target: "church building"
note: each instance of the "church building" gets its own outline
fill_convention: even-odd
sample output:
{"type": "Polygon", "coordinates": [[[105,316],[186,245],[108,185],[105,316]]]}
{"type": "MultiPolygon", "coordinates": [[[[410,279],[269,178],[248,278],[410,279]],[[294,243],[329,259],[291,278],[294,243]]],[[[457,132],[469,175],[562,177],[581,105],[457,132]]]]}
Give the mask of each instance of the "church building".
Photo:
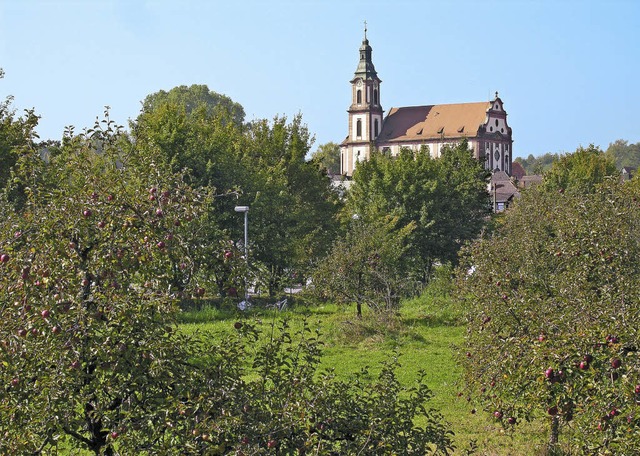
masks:
{"type": "Polygon", "coordinates": [[[385,117],[381,102],[381,81],[377,74],[372,59],[372,49],[367,38],[365,28],[363,41],[359,51],[359,61],[354,77],[350,82],[352,87],[352,100],[348,112],[348,135],[341,144],[341,175],[351,176],[358,162],[369,158],[371,152],[376,149],[396,156],[402,147],[418,150],[425,146],[434,158],[438,158],[444,145],[457,143],[466,138],[476,158],[483,161],[487,169],[504,172],[510,177],[512,170],[512,131],[507,122],[507,114],[497,92],[492,101],[401,107],[391,108],[385,117]]]}

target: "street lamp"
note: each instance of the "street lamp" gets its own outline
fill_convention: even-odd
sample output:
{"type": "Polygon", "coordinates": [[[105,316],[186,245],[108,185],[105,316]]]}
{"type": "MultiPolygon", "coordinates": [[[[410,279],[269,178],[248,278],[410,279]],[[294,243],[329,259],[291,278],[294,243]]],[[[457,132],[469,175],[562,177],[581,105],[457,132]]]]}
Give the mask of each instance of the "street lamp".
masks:
{"type": "Polygon", "coordinates": [[[245,277],[245,298],[243,303],[242,311],[249,303],[248,278],[249,263],[249,259],[248,254],[249,254],[248,245],[248,218],[249,206],[235,206],[235,212],[244,213],[244,245],[246,266],[245,277]]]}

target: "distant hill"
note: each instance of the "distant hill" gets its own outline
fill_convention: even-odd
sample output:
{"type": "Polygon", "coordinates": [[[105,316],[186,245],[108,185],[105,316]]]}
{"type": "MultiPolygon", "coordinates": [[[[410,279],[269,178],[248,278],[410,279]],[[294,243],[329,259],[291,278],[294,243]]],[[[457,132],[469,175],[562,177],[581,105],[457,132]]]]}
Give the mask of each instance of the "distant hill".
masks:
{"type": "MultiPolygon", "coordinates": [[[[604,154],[614,160],[617,168],[621,170],[624,167],[628,167],[638,169],[640,168],[640,142],[633,144],[629,144],[627,140],[619,139],[609,145],[604,154]]],[[[518,157],[513,161],[521,164],[528,175],[539,174],[544,174],[555,160],[559,159],[562,154],[554,153],[547,153],[537,157],[531,154],[525,159],[518,157]]]]}
{"type": "Polygon", "coordinates": [[[520,163],[525,170],[527,175],[543,174],[551,165],[555,160],[559,159],[560,154],[547,153],[539,157],[536,157],[531,154],[525,159],[518,157],[513,161],[520,163]]]}
{"type": "Polygon", "coordinates": [[[628,141],[620,139],[612,143],[611,143],[605,152],[606,155],[614,160],[618,169],[622,169],[624,167],[629,167],[637,169],[640,168],[640,142],[633,144],[629,144],[628,141]]]}

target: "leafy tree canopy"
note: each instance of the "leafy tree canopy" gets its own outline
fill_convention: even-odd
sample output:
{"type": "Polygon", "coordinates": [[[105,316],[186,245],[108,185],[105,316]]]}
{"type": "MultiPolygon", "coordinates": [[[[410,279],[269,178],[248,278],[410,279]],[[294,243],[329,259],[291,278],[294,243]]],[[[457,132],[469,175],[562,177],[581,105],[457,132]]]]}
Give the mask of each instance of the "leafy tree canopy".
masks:
{"type": "Polygon", "coordinates": [[[271,295],[280,288],[287,275],[293,273],[307,275],[315,262],[326,254],[337,233],[338,226],[337,213],[340,203],[328,177],[313,163],[307,162],[305,158],[311,146],[312,139],[299,114],[289,122],[285,117],[276,117],[271,122],[264,120],[254,121],[250,125],[242,147],[241,164],[242,173],[238,177],[243,194],[238,201],[246,203],[252,208],[252,227],[251,231],[253,258],[264,266],[263,272],[264,282],[271,295]]]}
{"type": "Polygon", "coordinates": [[[520,163],[523,167],[528,175],[541,175],[551,166],[553,162],[559,159],[559,154],[551,153],[546,153],[541,156],[534,156],[531,154],[525,159],[519,157],[515,158],[515,161],[520,163]]]}
{"type": "Polygon", "coordinates": [[[474,238],[481,230],[491,209],[487,186],[489,172],[485,170],[483,164],[474,158],[465,140],[457,145],[444,147],[439,158],[433,159],[427,150],[418,151],[404,150],[395,158],[378,152],[373,154],[370,160],[359,163],[353,177],[353,184],[347,197],[347,213],[357,214],[366,221],[375,220],[391,215],[398,216],[398,226],[403,227],[414,223],[415,227],[408,239],[411,246],[408,253],[408,260],[413,263],[412,271],[421,280],[426,282],[433,262],[456,262],[458,250],[467,241],[474,238]]]}
{"type": "MultiPolygon", "coordinates": [[[[640,399],[640,360],[638,353],[640,334],[635,322],[640,316],[640,265],[634,259],[640,255],[640,228],[639,188],[636,183],[622,184],[617,178],[595,185],[570,187],[573,191],[559,193],[540,186],[525,192],[520,200],[506,212],[497,231],[478,240],[465,252],[458,275],[457,293],[468,312],[468,333],[460,359],[465,367],[469,394],[508,429],[527,419],[548,417],[551,445],[557,445],[559,434],[565,433],[572,452],[583,454],[634,454],[640,451],[637,404],[640,399]]],[[[591,149],[579,154],[589,165],[594,158],[600,163],[602,153],[591,149]]]]}
{"type": "Polygon", "coordinates": [[[214,116],[222,112],[228,115],[238,126],[244,122],[245,114],[243,107],[239,104],[233,101],[227,96],[212,91],[205,85],[199,85],[195,84],[190,86],[183,85],[175,87],[168,91],[161,90],[147,96],[142,104],[142,114],[155,111],[162,105],[175,105],[184,107],[186,115],[191,115],[199,109],[204,107],[208,116],[214,116]]]}
{"type": "Polygon", "coordinates": [[[593,191],[596,185],[602,183],[605,179],[612,178],[619,178],[620,172],[616,167],[614,162],[608,157],[597,147],[591,145],[586,148],[580,147],[573,153],[564,155],[554,162],[550,168],[544,175],[543,185],[546,189],[556,191],[564,191],[581,193],[593,191]]]}
{"type": "MultiPolygon", "coordinates": [[[[145,108],[132,127],[132,134],[138,146],[156,154],[172,165],[174,171],[189,169],[192,184],[216,189],[218,195],[225,195],[210,209],[201,233],[225,233],[225,237],[238,241],[243,240],[243,223],[234,211],[234,205],[250,205],[249,235],[254,276],[272,294],[281,289],[286,279],[293,273],[305,275],[317,258],[326,254],[337,228],[336,214],[338,201],[326,176],[315,165],[305,162],[313,140],[300,115],[290,121],[284,117],[277,117],[272,120],[254,120],[244,126],[233,120],[233,109],[212,109],[201,100],[210,98],[201,85],[175,88],[167,94],[162,92],[149,96],[145,108]],[[200,103],[193,108],[194,99],[200,103]]],[[[224,291],[229,285],[230,271],[226,260],[210,252],[202,257],[218,289],[224,291]]],[[[202,244],[211,246],[218,243],[212,239],[202,244]]]]}
{"type": "Polygon", "coordinates": [[[244,114],[242,107],[224,96],[209,91],[206,86],[193,85],[189,87],[179,86],[168,92],[161,91],[148,96],[143,105],[143,110],[131,127],[132,136],[140,147],[163,157],[164,161],[171,164],[174,171],[188,169],[194,186],[210,186],[222,189],[232,188],[233,166],[237,160],[235,156],[236,147],[242,135],[242,121],[244,114]]]}
{"type": "Polygon", "coordinates": [[[640,168],[640,143],[630,144],[625,140],[620,139],[610,144],[605,152],[606,156],[614,161],[618,170],[620,170],[624,167],[629,167],[637,169],[640,168]]]}
{"type": "Polygon", "coordinates": [[[312,160],[325,170],[332,175],[338,175],[340,172],[340,146],[336,143],[330,142],[319,146],[317,150],[312,155],[312,160]]]}
{"type": "MultiPolygon", "coordinates": [[[[13,97],[9,96],[4,101],[0,101],[0,188],[4,188],[11,176],[11,170],[17,161],[20,155],[26,153],[33,148],[33,143],[37,136],[35,129],[38,123],[39,118],[33,109],[25,110],[23,117],[16,116],[16,112],[12,107],[13,97]]],[[[0,67],[0,79],[4,78],[4,71],[0,67]]]]}

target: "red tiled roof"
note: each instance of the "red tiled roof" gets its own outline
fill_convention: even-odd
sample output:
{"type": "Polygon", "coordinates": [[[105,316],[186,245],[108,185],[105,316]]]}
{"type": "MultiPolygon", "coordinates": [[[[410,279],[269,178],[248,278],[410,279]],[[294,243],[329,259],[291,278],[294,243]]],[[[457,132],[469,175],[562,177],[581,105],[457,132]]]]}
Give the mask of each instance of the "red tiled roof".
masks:
{"type": "Polygon", "coordinates": [[[382,130],[378,137],[379,141],[418,141],[425,139],[475,137],[480,126],[486,121],[487,111],[491,106],[492,102],[479,102],[475,103],[447,104],[438,105],[391,108],[383,124],[382,130]]]}

